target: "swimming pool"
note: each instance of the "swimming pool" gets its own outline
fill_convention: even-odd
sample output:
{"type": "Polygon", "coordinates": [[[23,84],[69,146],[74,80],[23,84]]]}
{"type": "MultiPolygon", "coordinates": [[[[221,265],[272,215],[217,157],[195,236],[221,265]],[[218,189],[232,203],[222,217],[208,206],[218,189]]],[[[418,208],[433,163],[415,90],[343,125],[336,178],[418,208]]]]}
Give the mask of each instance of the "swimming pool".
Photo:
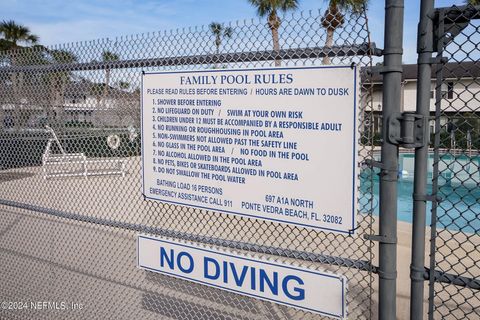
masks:
{"type": "MultiPolygon", "coordinates": [[[[480,156],[469,157],[465,155],[454,156],[450,154],[440,155],[439,169],[440,173],[439,180],[439,190],[438,195],[444,200],[438,204],[437,213],[437,228],[446,228],[453,231],[460,231],[468,233],[480,233],[480,156]]],[[[400,154],[399,161],[398,204],[398,220],[412,223],[413,202],[412,198],[413,190],[413,184],[414,154],[400,154]]],[[[361,188],[360,207],[370,208],[369,201],[373,202],[373,215],[379,215],[379,181],[378,170],[373,175],[373,194],[370,194],[370,185],[372,170],[366,169],[361,171],[361,188]]],[[[427,194],[431,193],[432,185],[433,153],[429,156],[428,189],[427,194]]],[[[431,202],[427,202],[427,225],[431,224],[431,202]]]]}

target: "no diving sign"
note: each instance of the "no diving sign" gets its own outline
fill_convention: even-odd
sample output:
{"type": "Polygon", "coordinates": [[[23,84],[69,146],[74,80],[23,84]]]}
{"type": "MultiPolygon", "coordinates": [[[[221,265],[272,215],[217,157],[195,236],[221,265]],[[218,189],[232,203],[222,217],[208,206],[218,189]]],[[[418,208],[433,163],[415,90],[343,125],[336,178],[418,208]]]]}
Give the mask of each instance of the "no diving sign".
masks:
{"type": "Polygon", "coordinates": [[[169,239],[143,235],[139,235],[137,239],[137,249],[138,267],[143,269],[210,286],[216,288],[273,302],[340,319],[345,319],[346,313],[345,307],[346,281],[344,277],[316,270],[298,267],[228,252],[198,245],[191,243],[186,243],[169,239]]]}
{"type": "Polygon", "coordinates": [[[146,198],[176,204],[341,233],[353,233],[357,206],[357,97],[358,79],[356,66],[326,66],[321,67],[163,72],[145,74],[142,78],[142,138],[143,192],[146,198]]]}

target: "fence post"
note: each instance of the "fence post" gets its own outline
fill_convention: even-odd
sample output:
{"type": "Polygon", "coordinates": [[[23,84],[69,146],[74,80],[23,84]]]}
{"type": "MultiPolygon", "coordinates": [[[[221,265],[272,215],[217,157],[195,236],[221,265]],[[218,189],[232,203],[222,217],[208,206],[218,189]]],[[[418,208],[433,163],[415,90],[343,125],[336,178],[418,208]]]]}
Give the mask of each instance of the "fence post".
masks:
{"type": "Polygon", "coordinates": [[[383,96],[382,143],[381,156],[382,170],[380,178],[380,209],[379,230],[380,234],[379,255],[379,319],[386,320],[396,320],[396,282],[397,274],[396,270],[397,242],[397,191],[398,157],[398,145],[388,140],[388,120],[395,113],[400,112],[402,72],[404,0],[385,0],[384,57],[384,62],[382,70],[383,76],[383,96]]]}
{"type": "MultiPolygon", "coordinates": [[[[425,255],[425,239],[427,187],[428,159],[428,144],[415,149],[414,181],[413,198],[412,244],[412,248],[410,272],[411,285],[410,306],[410,319],[415,320],[423,319],[425,255]]],[[[417,43],[418,62],[417,79],[417,98],[416,113],[428,118],[430,113],[431,70],[433,46],[433,26],[434,0],[421,0],[420,17],[418,28],[417,43]]]]}

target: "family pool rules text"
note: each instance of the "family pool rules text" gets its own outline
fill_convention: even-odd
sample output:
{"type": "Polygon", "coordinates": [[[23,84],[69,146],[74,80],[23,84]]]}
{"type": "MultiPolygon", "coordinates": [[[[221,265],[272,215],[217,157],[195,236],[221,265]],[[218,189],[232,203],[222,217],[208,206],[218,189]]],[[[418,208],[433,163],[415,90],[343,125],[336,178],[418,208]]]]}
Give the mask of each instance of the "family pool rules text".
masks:
{"type": "Polygon", "coordinates": [[[142,76],[142,131],[143,191],[146,198],[198,208],[335,232],[348,233],[355,229],[357,177],[357,124],[358,72],[355,66],[326,66],[321,67],[188,71],[149,73],[142,76]]]}

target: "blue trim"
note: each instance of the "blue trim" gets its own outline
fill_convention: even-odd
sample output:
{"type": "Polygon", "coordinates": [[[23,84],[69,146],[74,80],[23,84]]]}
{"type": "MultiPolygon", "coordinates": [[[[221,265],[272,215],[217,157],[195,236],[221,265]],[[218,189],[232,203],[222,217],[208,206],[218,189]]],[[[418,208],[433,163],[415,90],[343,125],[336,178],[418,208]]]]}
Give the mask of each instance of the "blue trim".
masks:
{"type": "Polygon", "coordinates": [[[141,109],[141,155],[142,159],[141,163],[142,175],[142,192],[145,197],[145,167],[144,160],[145,162],[144,141],[144,122],[143,101],[144,79],[145,73],[143,73],[141,77],[141,93],[140,97],[141,109]]]}
{"type": "Polygon", "coordinates": [[[219,69],[199,70],[193,70],[171,71],[162,71],[143,73],[144,76],[148,75],[163,74],[172,74],[197,73],[202,73],[223,72],[227,72],[250,71],[258,71],[256,70],[266,71],[273,70],[271,71],[286,70],[292,70],[315,69],[351,69],[351,66],[308,66],[304,67],[292,67],[270,68],[259,68],[237,69],[225,69],[217,70],[219,69]]]}
{"type": "Polygon", "coordinates": [[[357,104],[356,106],[357,98],[357,85],[356,87],[357,79],[357,67],[355,64],[354,69],[354,84],[353,82],[354,90],[354,117],[353,140],[353,172],[352,195],[352,224],[351,233],[354,234],[356,229],[355,227],[356,225],[356,214],[355,205],[357,200],[356,197],[357,190],[356,186],[357,178],[356,172],[357,162],[356,160],[358,155],[356,145],[357,147],[357,142],[356,138],[357,132],[357,104]]]}
{"type": "Polygon", "coordinates": [[[346,317],[345,316],[345,299],[344,295],[345,291],[345,278],[342,277],[341,279],[342,285],[342,318],[346,317]]]}
{"type": "Polygon", "coordinates": [[[143,180],[142,191],[143,197],[150,200],[159,201],[195,208],[203,209],[211,211],[220,212],[264,220],[305,227],[316,230],[323,230],[336,232],[344,234],[350,235],[355,233],[356,217],[355,203],[356,199],[356,164],[357,140],[356,142],[357,129],[356,125],[357,121],[357,88],[356,84],[357,78],[357,67],[355,64],[353,81],[354,93],[353,97],[354,107],[353,113],[354,117],[353,140],[353,168],[352,191],[352,227],[348,230],[342,230],[320,226],[316,226],[309,224],[299,223],[287,220],[283,220],[261,216],[257,216],[252,214],[236,212],[214,208],[207,207],[186,203],[177,202],[160,197],[154,198],[147,196],[145,188],[144,156],[143,107],[143,78],[148,75],[167,74],[203,73],[222,72],[255,71],[259,70],[263,71],[292,70],[317,69],[352,69],[352,66],[318,66],[296,67],[268,68],[231,69],[221,70],[216,69],[208,70],[202,70],[164,71],[145,73],[142,74],[142,81],[141,85],[142,89],[141,101],[142,133],[142,174],[143,180]]]}
{"type": "Polygon", "coordinates": [[[140,238],[175,245],[181,247],[186,247],[192,249],[221,255],[229,257],[262,264],[270,265],[293,270],[312,274],[335,279],[339,279],[342,283],[342,314],[338,315],[297,305],[249,293],[217,285],[192,278],[191,278],[166,271],[152,268],[145,266],[139,264],[139,267],[152,271],[165,274],[199,283],[210,286],[237,293],[262,299],[268,301],[273,301],[282,304],[330,316],[344,318],[344,278],[339,276],[332,275],[301,268],[297,268],[285,265],[263,261],[250,259],[236,255],[232,255],[218,251],[209,250],[204,248],[200,248],[174,242],[148,237],[149,236],[138,235],[137,241],[138,243],[140,238]]]}
{"type": "Polygon", "coordinates": [[[140,257],[139,244],[139,238],[140,238],[138,235],[137,240],[137,249],[136,247],[137,251],[137,267],[140,267],[140,259],[139,255],[140,257]]]}

